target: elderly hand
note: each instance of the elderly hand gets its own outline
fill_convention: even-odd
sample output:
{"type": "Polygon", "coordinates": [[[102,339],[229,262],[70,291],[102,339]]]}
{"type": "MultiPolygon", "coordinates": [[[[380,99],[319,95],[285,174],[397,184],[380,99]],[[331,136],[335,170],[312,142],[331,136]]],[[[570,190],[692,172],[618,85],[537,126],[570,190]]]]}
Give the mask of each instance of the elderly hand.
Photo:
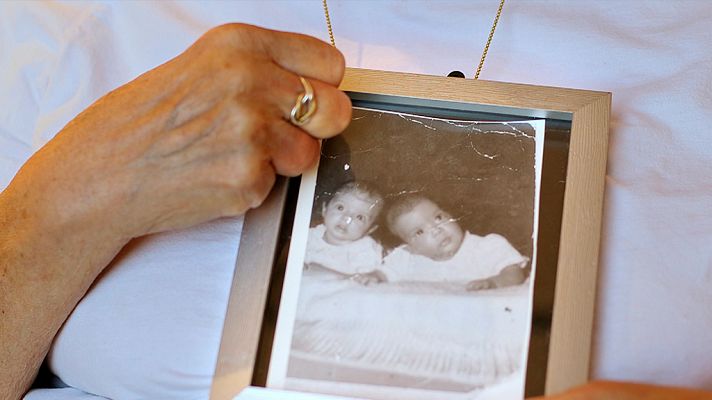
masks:
{"type": "Polygon", "coordinates": [[[351,113],[350,100],[337,87],[344,73],[344,59],[336,49],[316,39],[296,34],[271,31],[251,26],[232,24],[212,29],[180,56],[104,96],[74,119],[61,132],[26,163],[0,197],[0,368],[0,399],[20,398],[31,382],[57,330],[97,276],[132,237],[189,226],[224,216],[236,216],[260,204],[269,192],[277,174],[296,175],[314,163],[319,154],[317,138],[331,137],[347,127],[351,113]],[[305,90],[298,76],[305,76],[314,88],[318,109],[300,129],[288,121],[298,95],[305,90]]]}
{"type": "Polygon", "coordinates": [[[350,121],[351,107],[348,97],[336,88],[344,74],[344,59],[336,49],[314,38],[236,24],[220,26],[207,33],[183,54],[103,97],[64,128],[62,132],[25,165],[17,178],[29,207],[44,220],[91,226],[98,223],[127,239],[148,233],[184,227],[223,216],[238,215],[262,202],[274,182],[275,174],[296,175],[314,163],[318,155],[318,138],[329,137],[342,131],[350,121]],[[307,76],[313,87],[318,104],[315,116],[300,129],[289,123],[289,114],[298,94],[304,90],[297,75],[307,76]]]}

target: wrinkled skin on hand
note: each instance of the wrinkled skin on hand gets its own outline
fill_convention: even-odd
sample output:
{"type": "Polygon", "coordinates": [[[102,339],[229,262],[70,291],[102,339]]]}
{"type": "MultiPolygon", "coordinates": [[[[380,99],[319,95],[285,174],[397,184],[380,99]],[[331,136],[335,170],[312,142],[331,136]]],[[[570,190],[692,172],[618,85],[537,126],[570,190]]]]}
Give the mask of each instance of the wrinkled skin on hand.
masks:
{"type": "Polygon", "coordinates": [[[127,239],[149,233],[184,227],[219,217],[239,215],[263,202],[275,179],[275,173],[295,176],[314,163],[318,155],[318,138],[329,137],[343,130],[350,120],[350,100],[335,88],[343,76],[344,60],[340,53],[324,43],[306,36],[270,31],[250,26],[235,24],[212,29],[183,54],[103,97],[73,120],[61,133],[27,163],[17,179],[30,178],[26,184],[27,202],[42,193],[33,208],[44,220],[92,226],[92,221],[99,221],[127,239]],[[312,120],[301,129],[289,124],[288,117],[297,95],[304,90],[297,74],[310,78],[316,93],[318,108],[312,120]]]}
{"type": "Polygon", "coordinates": [[[332,136],[343,130],[351,119],[351,105],[347,96],[336,88],[344,74],[344,59],[336,49],[314,38],[233,23],[210,30],[183,54],[104,96],[70,122],[58,135],[29,159],[0,197],[0,354],[0,399],[19,399],[31,383],[58,329],[96,278],[130,239],[154,232],[182,228],[224,216],[236,216],[261,203],[271,189],[276,174],[297,175],[313,164],[319,153],[318,139],[332,136]],[[314,89],[318,108],[312,118],[299,129],[288,122],[289,114],[303,88],[298,76],[307,77],[314,89]]]}

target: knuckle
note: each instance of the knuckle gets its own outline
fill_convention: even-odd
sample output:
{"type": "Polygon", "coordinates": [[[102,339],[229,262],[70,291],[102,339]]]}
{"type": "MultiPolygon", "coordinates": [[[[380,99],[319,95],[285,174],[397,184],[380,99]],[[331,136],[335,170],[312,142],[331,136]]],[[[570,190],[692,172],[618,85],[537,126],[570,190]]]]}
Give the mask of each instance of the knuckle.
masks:
{"type": "Polygon", "coordinates": [[[262,185],[262,181],[264,176],[263,167],[260,162],[253,161],[248,163],[242,175],[242,181],[244,188],[250,191],[255,191],[260,189],[262,185]]]}
{"type": "Polygon", "coordinates": [[[250,145],[263,145],[268,132],[270,128],[270,120],[261,108],[246,104],[238,100],[232,103],[233,108],[228,117],[232,126],[231,128],[236,134],[241,145],[247,144],[250,145]]]}
{"type": "Polygon", "coordinates": [[[257,207],[262,203],[269,193],[275,181],[276,177],[272,168],[265,163],[252,172],[255,172],[247,179],[248,188],[245,192],[245,198],[250,207],[257,207]]]}
{"type": "Polygon", "coordinates": [[[239,52],[243,55],[246,51],[259,52],[264,52],[265,35],[268,30],[252,25],[241,23],[229,23],[214,27],[205,33],[198,41],[197,43],[206,44],[210,47],[217,47],[227,56],[234,56],[239,52]]]}
{"type": "Polygon", "coordinates": [[[346,64],[344,55],[341,52],[334,48],[330,48],[334,54],[332,64],[332,72],[334,75],[334,80],[340,83],[345,73],[346,64]]]}
{"type": "Polygon", "coordinates": [[[291,166],[290,171],[286,172],[290,175],[298,175],[313,165],[316,161],[319,155],[319,146],[317,141],[312,138],[308,138],[304,143],[297,146],[290,152],[291,160],[290,161],[291,166]]]}
{"type": "Polygon", "coordinates": [[[185,53],[189,55],[187,65],[189,69],[197,70],[204,74],[208,70],[215,82],[227,82],[226,86],[241,74],[230,75],[244,66],[245,62],[237,53],[243,52],[244,43],[249,35],[245,34],[243,24],[225,24],[213,28],[204,33],[185,53]]]}
{"type": "Polygon", "coordinates": [[[245,123],[243,131],[241,132],[242,140],[248,144],[248,145],[255,146],[255,151],[261,153],[267,152],[264,148],[268,137],[269,128],[267,120],[258,115],[252,115],[245,123]]]}
{"type": "Polygon", "coordinates": [[[350,123],[352,118],[352,104],[350,98],[343,92],[339,91],[339,97],[337,101],[338,105],[338,110],[337,115],[335,119],[336,125],[338,132],[345,130],[350,123]]]}
{"type": "Polygon", "coordinates": [[[255,52],[245,49],[238,48],[232,45],[225,45],[219,44],[214,47],[209,49],[209,57],[205,57],[204,63],[208,66],[211,72],[213,81],[220,84],[223,88],[234,93],[245,93],[260,85],[264,77],[266,66],[264,60],[255,52]]]}
{"type": "Polygon", "coordinates": [[[333,85],[338,85],[343,78],[345,72],[346,64],[344,55],[337,49],[329,44],[314,38],[309,38],[313,50],[312,54],[318,54],[317,60],[321,60],[323,69],[325,74],[321,79],[333,85]]]}
{"type": "Polygon", "coordinates": [[[244,57],[241,57],[240,63],[235,63],[233,67],[234,71],[238,77],[242,78],[246,78],[250,80],[255,80],[262,76],[264,71],[265,66],[257,61],[247,53],[244,57]]]}
{"type": "Polygon", "coordinates": [[[209,30],[204,36],[204,38],[228,44],[239,43],[236,39],[244,39],[254,34],[258,28],[254,26],[242,23],[228,23],[226,24],[219,25],[209,30]]]}
{"type": "Polygon", "coordinates": [[[220,193],[224,193],[232,197],[241,190],[241,174],[237,172],[239,167],[236,163],[228,161],[226,162],[219,163],[211,173],[209,178],[213,187],[217,188],[220,193]]]}
{"type": "Polygon", "coordinates": [[[254,207],[260,204],[264,199],[268,193],[275,179],[273,170],[266,162],[255,159],[241,159],[238,157],[227,165],[228,172],[221,175],[219,184],[226,188],[231,197],[234,199],[234,203],[237,208],[245,208],[254,207]]]}
{"type": "Polygon", "coordinates": [[[325,107],[323,118],[322,128],[317,136],[324,138],[331,137],[344,131],[350,123],[352,118],[352,106],[350,98],[343,92],[335,90],[334,95],[329,100],[328,107],[325,107]]]}
{"type": "Polygon", "coordinates": [[[250,53],[240,57],[240,61],[236,63],[230,70],[231,77],[238,82],[237,91],[244,94],[254,90],[262,85],[264,78],[265,71],[268,67],[264,61],[250,53]]]}

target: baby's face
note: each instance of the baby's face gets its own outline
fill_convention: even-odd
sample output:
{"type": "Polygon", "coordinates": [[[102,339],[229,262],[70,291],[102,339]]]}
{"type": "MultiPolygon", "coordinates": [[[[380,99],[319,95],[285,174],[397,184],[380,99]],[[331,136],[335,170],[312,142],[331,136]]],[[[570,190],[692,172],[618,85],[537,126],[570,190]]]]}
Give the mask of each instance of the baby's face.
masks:
{"type": "Polygon", "coordinates": [[[442,210],[433,202],[425,200],[415,206],[411,211],[400,216],[395,222],[394,229],[405,242],[411,252],[425,256],[435,260],[449,260],[459,249],[464,237],[464,233],[456,221],[447,213],[442,210]]]}
{"type": "Polygon", "coordinates": [[[376,216],[376,208],[373,200],[359,193],[353,192],[347,192],[335,196],[322,210],[322,214],[326,230],[324,238],[330,244],[338,245],[352,242],[361,238],[368,234],[376,216]]]}

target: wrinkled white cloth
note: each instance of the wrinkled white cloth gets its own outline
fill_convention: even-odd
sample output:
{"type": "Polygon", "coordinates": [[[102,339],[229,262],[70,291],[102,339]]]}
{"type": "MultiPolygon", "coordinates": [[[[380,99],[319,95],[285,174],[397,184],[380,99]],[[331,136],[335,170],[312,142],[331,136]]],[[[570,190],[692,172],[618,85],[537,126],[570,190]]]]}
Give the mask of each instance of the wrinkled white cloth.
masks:
{"type": "MultiPolygon", "coordinates": [[[[482,79],[608,91],[614,93],[594,353],[594,377],[642,381],[712,389],[712,306],[712,149],[712,46],[712,3],[702,1],[507,1],[482,74],[482,79]]],[[[321,4],[317,1],[246,1],[232,2],[0,3],[0,187],[6,186],[22,163],[72,118],[101,95],[180,53],[212,25],[240,21],[327,38],[321,4]]],[[[128,247],[82,301],[57,338],[50,361],[54,371],[72,387],[113,398],[190,399],[207,398],[240,230],[240,219],[212,222],[191,230],[148,237],[128,247]]],[[[348,66],[443,75],[455,69],[471,74],[479,60],[498,2],[492,1],[333,2],[329,2],[337,46],[345,53],[348,66]]],[[[58,397],[37,392],[27,397],[33,400],[58,397]]]]}

